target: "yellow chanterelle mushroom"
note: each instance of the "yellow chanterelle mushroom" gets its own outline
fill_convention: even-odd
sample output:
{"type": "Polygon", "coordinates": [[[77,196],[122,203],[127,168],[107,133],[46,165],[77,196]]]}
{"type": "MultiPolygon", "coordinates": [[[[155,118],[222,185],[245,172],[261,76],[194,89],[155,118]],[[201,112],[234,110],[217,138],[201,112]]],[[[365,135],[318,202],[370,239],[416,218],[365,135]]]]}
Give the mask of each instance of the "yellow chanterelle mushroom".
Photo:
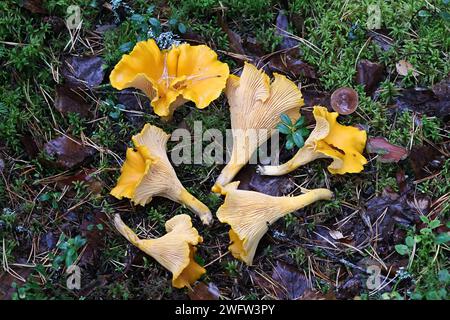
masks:
{"type": "Polygon", "coordinates": [[[126,159],[122,167],[120,176],[115,187],[111,190],[111,194],[119,199],[128,198],[137,204],[144,205],[150,202],[154,196],[164,197],[176,202],[186,205],[189,209],[198,215],[204,224],[210,224],[212,220],[212,215],[208,207],[198,200],[185,189],[177,177],[175,171],[170,163],[166,153],[166,145],[169,135],[159,128],[150,124],[146,124],[140,134],[133,136],[132,140],[134,144],[135,148],[127,148],[126,159]]]}
{"type": "Polygon", "coordinates": [[[131,87],[139,89],[149,97],[155,113],[167,120],[171,119],[175,110],[188,101],[193,101],[200,110],[206,107],[213,101],[218,98],[225,87],[229,72],[228,65],[219,61],[215,52],[205,45],[192,46],[188,44],[183,44],[161,51],[154,40],[150,40],[138,42],[130,54],[123,56],[110,75],[110,82],[113,87],[120,90],[131,87]]]}
{"type": "Polygon", "coordinates": [[[328,200],[332,198],[333,194],[329,189],[323,189],[303,190],[307,193],[297,196],[292,196],[276,197],[252,191],[237,189],[239,182],[232,182],[222,189],[226,197],[223,205],[218,209],[217,214],[218,219],[223,223],[229,224],[231,228],[229,234],[231,244],[229,248],[234,257],[243,261],[247,264],[251,265],[259,242],[268,229],[268,226],[287,214],[320,200],[328,200]]]}
{"type": "Polygon", "coordinates": [[[198,233],[196,229],[192,226],[191,219],[188,215],[182,214],[174,217],[167,221],[165,225],[167,234],[159,238],[153,239],[140,239],[122,220],[119,215],[115,214],[114,223],[116,228],[128,241],[147,254],[152,257],[173,274],[172,285],[177,288],[189,287],[207,271],[195,262],[194,255],[196,250],[195,246],[203,241],[202,237],[198,233]]]}
{"type": "Polygon", "coordinates": [[[230,160],[217,179],[212,191],[220,194],[222,187],[231,182],[234,177],[249,160],[256,149],[269,138],[280,120],[280,114],[286,113],[294,122],[299,116],[299,109],[304,104],[301,92],[295,84],[284,76],[275,73],[273,82],[264,71],[258,69],[253,65],[246,63],[240,77],[232,75],[228,79],[225,92],[230,106],[231,124],[233,135],[233,147],[230,160]],[[255,130],[258,135],[254,138],[255,130]],[[265,135],[263,130],[267,131],[265,135]]]}
{"type": "Polygon", "coordinates": [[[368,162],[362,154],[366,143],[367,137],[366,132],[355,127],[341,125],[337,121],[338,113],[334,112],[328,112],[325,107],[315,106],[313,112],[316,122],[315,127],[303,146],[290,161],[278,166],[263,166],[258,168],[258,172],[263,175],[284,175],[307,163],[319,158],[330,158],[334,161],[328,166],[328,170],[333,174],[357,173],[363,171],[363,165],[368,162]]]}

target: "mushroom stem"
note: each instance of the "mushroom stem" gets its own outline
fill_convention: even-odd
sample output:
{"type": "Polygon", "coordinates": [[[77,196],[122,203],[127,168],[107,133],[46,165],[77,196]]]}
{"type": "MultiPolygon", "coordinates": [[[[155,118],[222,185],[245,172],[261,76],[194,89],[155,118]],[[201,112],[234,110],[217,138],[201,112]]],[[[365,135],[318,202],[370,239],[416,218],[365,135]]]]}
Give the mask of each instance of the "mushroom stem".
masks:
{"type": "Polygon", "coordinates": [[[212,221],[212,215],[208,207],[196,198],[185,189],[183,188],[179,196],[180,197],[176,201],[185,205],[200,218],[204,225],[210,225],[212,221]]]}
{"type": "Polygon", "coordinates": [[[293,171],[299,167],[317,159],[326,157],[320,153],[314,151],[311,146],[305,146],[296,153],[292,159],[285,163],[281,165],[275,166],[258,166],[257,171],[260,175],[278,176],[287,174],[293,171]]]}
{"type": "Polygon", "coordinates": [[[245,165],[245,163],[241,164],[238,164],[229,162],[223,169],[221,173],[217,179],[214,185],[211,190],[215,193],[222,193],[222,191],[223,187],[230,183],[236,175],[245,165]]]}
{"type": "Polygon", "coordinates": [[[333,192],[325,188],[320,188],[316,189],[304,191],[307,193],[292,197],[286,197],[287,202],[287,206],[286,211],[283,216],[288,213],[298,210],[320,200],[331,200],[333,196],[333,192]]]}

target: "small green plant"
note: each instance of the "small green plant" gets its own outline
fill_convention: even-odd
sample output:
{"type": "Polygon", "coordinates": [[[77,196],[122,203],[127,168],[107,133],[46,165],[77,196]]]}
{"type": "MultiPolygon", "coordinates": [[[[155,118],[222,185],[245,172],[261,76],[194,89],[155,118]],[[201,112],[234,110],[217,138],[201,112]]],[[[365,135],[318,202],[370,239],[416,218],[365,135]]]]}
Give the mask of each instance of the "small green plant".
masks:
{"type": "MultiPolygon", "coordinates": [[[[435,300],[448,298],[446,288],[449,282],[448,273],[448,269],[439,269],[437,264],[434,263],[434,259],[430,259],[430,256],[434,256],[437,259],[446,259],[438,248],[447,244],[450,240],[448,232],[437,233],[436,229],[441,226],[441,221],[438,219],[431,220],[425,216],[420,217],[425,226],[417,233],[412,231],[405,239],[405,244],[396,244],[395,249],[399,255],[409,256],[408,270],[410,274],[416,277],[415,282],[415,288],[414,292],[409,293],[411,299],[420,299],[435,300]]],[[[450,226],[448,222],[446,226],[450,226]]]]}
{"type": "Polygon", "coordinates": [[[1,215],[0,216],[0,227],[4,227],[6,230],[10,230],[12,229],[17,217],[15,211],[14,211],[9,208],[3,208],[3,211],[1,215]]]}
{"type": "Polygon", "coordinates": [[[300,149],[304,144],[305,140],[310,133],[308,129],[304,127],[305,123],[305,117],[301,117],[293,124],[289,116],[285,114],[280,115],[281,121],[276,127],[281,133],[286,135],[286,142],[285,147],[289,150],[293,149],[295,145],[300,149]]]}
{"type": "Polygon", "coordinates": [[[40,195],[38,199],[41,202],[48,202],[50,203],[52,208],[56,210],[59,206],[59,200],[61,196],[61,192],[55,191],[50,191],[52,192],[47,192],[40,195]]]}
{"type": "Polygon", "coordinates": [[[292,213],[288,214],[284,217],[284,220],[286,228],[288,228],[293,225],[294,225],[297,219],[292,213]]]}
{"type": "Polygon", "coordinates": [[[306,261],[307,257],[306,253],[304,249],[300,247],[295,247],[294,249],[290,249],[288,252],[288,255],[296,262],[297,266],[302,266],[306,261]]]}
{"type": "Polygon", "coordinates": [[[60,265],[64,263],[66,268],[70,266],[75,262],[78,257],[78,250],[86,244],[87,240],[78,235],[73,238],[68,238],[62,233],[59,239],[56,247],[60,250],[60,254],[53,259],[52,267],[55,269],[59,269],[60,265]]]}
{"type": "Polygon", "coordinates": [[[233,276],[237,276],[239,273],[239,262],[236,260],[230,260],[232,261],[228,261],[225,266],[225,269],[229,275],[233,277],[233,276]]]}
{"type": "Polygon", "coordinates": [[[164,226],[165,221],[166,219],[165,215],[155,208],[151,207],[148,211],[147,213],[149,218],[151,222],[155,222],[159,224],[160,226],[164,226]]]}

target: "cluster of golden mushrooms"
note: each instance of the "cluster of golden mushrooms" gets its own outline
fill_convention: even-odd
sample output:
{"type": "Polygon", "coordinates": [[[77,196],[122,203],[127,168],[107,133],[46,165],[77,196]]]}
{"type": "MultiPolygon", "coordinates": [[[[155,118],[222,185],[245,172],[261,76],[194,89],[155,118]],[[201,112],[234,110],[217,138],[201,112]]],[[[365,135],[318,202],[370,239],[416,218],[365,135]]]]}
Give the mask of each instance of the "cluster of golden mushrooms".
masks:
{"type": "MultiPolygon", "coordinates": [[[[193,101],[200,110],[220,96],[224,89],[230,108],[233,142],[237,140],[238,130],[240,141],[246,141],[244,146],[234,143],[230,160],[217,179],[211,191],[226,196],[216,215],[220,222],[230,225],[230,252],[236,258],[251,266],[259,241],[268,230],[268,226],[287,214],[320,200],[330,200],[333,194],[327,189],[302,190],[303,195],[275,197],[252,191],[238,189],[239,181],[232,182],[237,173],[249,160],[251,155],[265,139],[246,139],[250,131],[257,129],[274,130],[282,114],[287,114],[294,123],[300,116],[300,109],[304,104],[301,92],[295,84],[283,75],[274,74],[274,80],[251,64],[245,63],[241,76],[230,75],[228,65],[219,61],[215,52],[205,45],[192,46],[184,44],[161,51],[152,39],[138,43],[129,55],[124,55],[110,75],[111,85],[119,90],[132,87],[139,89],[149,97],[155,113],[166,121],[170,120],[175,110],[187,101],[193,101]]],[[[186,206],[199,217],[205,226],[211,224],[213,218],[209,208],[188,192],[179,180],[167,156],[166,147],[169,135],[156,126],[146,124],[141,133],[132,137],[134,148],[129,148],[116,186],[110,191],[117,199],[128,198],[135,204],[146,205],[156,196],[167,198],[186,206]]],[[[315,106],[313,112],[316,122],[315,127],[309,137],[291,160],[279,166],[259,166],[258,173],[265,175],[284,175],[307,163],[320,158],[330,158],[334,161],[327,168],[333,174],[358,173],[368,161],[361,155],[366,143],[366,132],[355,127],[341,125],[337,121],[338,112],[328,112],[325,107],[315,106]]],[[[116,215],[114,219],[114,226],[128,241],[152,257],[173,274],[172,285],[177,288],[189,287],[207,271],[194,261],[195,248],[203,239],[192,225],[189,215],[181,214],[169,219],[165,225],[167,233],[162,237],[154,239],[141,239],[116,215]]]]}

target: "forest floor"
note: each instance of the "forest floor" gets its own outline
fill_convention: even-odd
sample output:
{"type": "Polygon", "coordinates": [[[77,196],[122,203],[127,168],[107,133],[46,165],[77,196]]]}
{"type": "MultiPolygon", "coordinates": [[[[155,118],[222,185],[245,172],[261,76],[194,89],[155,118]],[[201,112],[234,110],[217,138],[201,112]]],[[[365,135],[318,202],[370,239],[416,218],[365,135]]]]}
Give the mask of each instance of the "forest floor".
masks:
{"type": "MultiPolygon", "coordinates": [[[[65,0],[24,0],[0,2],[0,247],[2,265],[0,271],[0,299],[407,299],[447,299],[450,280],[448,268],[450,195],[449,124],[450,86],[449,35],[450,5],[448,0],[422,1],[397,0],[393,1],[261,0],[187,0],[137,1],[65,0]],[[229,64],[231,73],[238,73],[245,59],[270,72],[282,73],[300,86],[306,102],[301,111],[311,122],[312,105],[320,104],[329,107],[331,92],[346,85],[359,91],[359,106],[354,114],[339,117],[342,123],[362,126],[367,132],[372,149],[363,153],[369,162],[360,174],[332,175],[326,170],[329,160],[315,161],[286,176],[271,178],[258,176],[253,165],[245,167],[234,180],[241,180],[241,188],[277,195],[300,193],[300,185],[310,188],[329,187],[336,195],[332,201],[320,202],[291,214],[273,224],[260,242],[253,265],[249,267],[228,254],[228,227],[217,222],[205,229],[195,217],[193,222],[205,240],[198,248],[196,259],[208,271],[192,289],[173,289],[170,273],[120,236],[111,225],[112,214],[120,213],[125,222],[144,237],[164,234],[164,222],[175,214],[190,213],[188,209],[165,199],[157,198],[143,208],[110,196],[132,136],[140,131],[145,123],[155,124],[169,133],[180,127],[192,129],[195,121],[202,121],[203,130],[215,128],[225,131],[230,125],[228,106],[223,95],[204,110],[198,110],[190,102],[177,111],[172,122],[164,123],[154,114],[147,98],[134,90],[116,91],[109,83],[109,74],[122,55],[131,51],[135,43],[162,33],[169,36],[159,41],[169,43],[175,39],[193,44],[206,44],[218,53],[220,60],[229,64]],[[80,291],[67,289],[67,267],[75,263],[81,268],[82,284],[80,291]],[[368,29],[369,24],[380,13],[380,28],[368,29]],[[71,29],[78,10],[70,5],[78,6],[82,23],[71,29]],[[390,144],[376,145],[374,137],[384,137],[390,144]]],[[[175,167],[179,180],[214,213],[224,200],[210,191],[222,165],[182,165],[175,167]]],[[[291,158],[295,150],[282,150],[281,160],[291,158]]]]}

